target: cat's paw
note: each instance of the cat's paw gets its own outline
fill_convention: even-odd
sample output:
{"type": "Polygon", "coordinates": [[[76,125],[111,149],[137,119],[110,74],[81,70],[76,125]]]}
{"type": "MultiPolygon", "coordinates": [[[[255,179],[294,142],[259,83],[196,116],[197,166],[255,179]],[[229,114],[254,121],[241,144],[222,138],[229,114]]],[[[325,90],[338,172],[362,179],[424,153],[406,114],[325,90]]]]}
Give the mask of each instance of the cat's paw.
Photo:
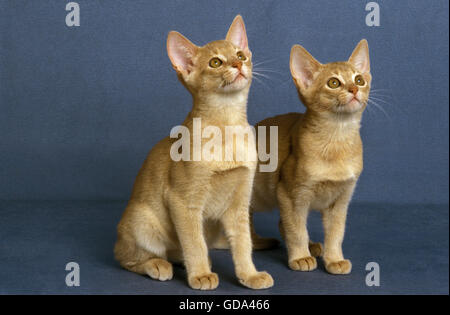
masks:
{"type": "Polygon", "coordinates": [[[247,287],[253,289],[266,289],[272,287],[274,283],[274,281],[270,274],[266,272],[258,272],[255,274],[239,280],[241,284],[242,284],[247,287]]]}
{"type": "Polygon", "coordinates": [[[309,245],[309,250],[311,254],[311,256],[316,257],[321,257],[323,254],[323,245],[319,242],[310,242],[309,245]]]}
{"type": "Polygon", "coordinates": [[[163,259],[155,258],[156,259],[151,259],[147,265],[146,270],[146,272],[151,278],[162,281],[171,280],[173,276],[173,271],[172,264],[169,262],[163,259]]]}
{"type": "Polygon", "coordinates": [[[348,274],[350,273],[352,269],[352,265],[350,261],[348,260],[342,260],[340,261],[327,263],[325,266],[327,271],[332,274],[348,274]]]}
{"type": "Polygon", "coordinates": [[[315,257],[309,256],[310,257],[306,257],[289,261],[289,266],[292,270],[305,271],[311,271],[316,269],[317,267],[317,261],[315,257]]]}
{"type": "Polygon", "coordinates": [[[201,290],[212,290],[216,289],[219,283],[219,279],[217,274],[215,273],[210,273],[204,275],[189,277],[188,282],[191,288],[201,290]]]}

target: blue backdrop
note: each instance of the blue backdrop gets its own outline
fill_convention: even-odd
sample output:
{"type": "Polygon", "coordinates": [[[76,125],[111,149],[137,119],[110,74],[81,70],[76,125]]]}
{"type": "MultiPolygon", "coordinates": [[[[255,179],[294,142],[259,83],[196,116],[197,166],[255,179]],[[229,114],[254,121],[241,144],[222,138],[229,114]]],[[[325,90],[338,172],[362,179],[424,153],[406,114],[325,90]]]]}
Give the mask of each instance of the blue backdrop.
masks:
{"type": "Polygon", "coordinates": [[[381,27],[368,27],[365,23],[367,1],[260,1],[133,1],[77,1],[81,9],[81,26],[69,28],[65,23],[67,1],[0,0],[0,199],[128,199],[136,174],[148,151],[158,140],[168,135],[171,128],[183,121],[191,106],[190,96],[177,80],[165,51],[167,31],[177,30],[199,45],[224,37],[235,15],[241,13],[246,23],[250,46],[255,62],[265,62],[261,67],[276,72],[264,72],[270,77],[252,85],[249,101],[249,119],[251,123],[276,114],[303,110],[290,76],[288,62],[292,44],[302,44],[321,62],[346,60],[359,40],[366,37],[369,43],[376,101],[386,113],[371,105],[364,115],[362,131],[365,153],[365,168],[355,195],[355,200],[368,202],[419,203],[448,203],[449,97],[448,83],[449,49],[448,1],[378,1],[381,11],[381,27]]]}

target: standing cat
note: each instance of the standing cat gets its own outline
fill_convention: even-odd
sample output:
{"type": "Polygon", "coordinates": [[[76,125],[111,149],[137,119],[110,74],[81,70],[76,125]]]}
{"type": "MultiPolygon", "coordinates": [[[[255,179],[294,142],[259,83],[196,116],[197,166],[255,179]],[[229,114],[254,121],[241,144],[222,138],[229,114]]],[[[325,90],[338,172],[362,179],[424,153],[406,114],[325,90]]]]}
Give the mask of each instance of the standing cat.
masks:
{"type": "MultiPolygon", "coordinates": [[[[279,140],[278,171],[271,173],[256,172],[251,208],[255,211],[274,208],[278,205],[280,209],[280,230],[288,248],[288,262],[291,269],[305,271],[313,270],[318,266],[315,257],[323,254],[326,270],[333,274],[348,274],[352,266],[349,260],[344,259],[342,248],[347,210],[357,181],[363,167],[362,144],[359,131],[361,118],[369,97],[371,79],[368,43],[363,39],[357,46],[348,61],[321,64],[310,55],[303,47],[296,45],[291,49],[290,69],[300,97],[306,108],[305,114],[292,113],[269,118],[259,123],[258,126],[278,126],[279,140]],[[324,249],[320,243],[310,243],[307,229],[307,217],[310,209],[321,210],[325,236],[324,249]]],[[[255,248],[266,248],[274,245],[274,240],[260,237],[253,233],[255,248]]]]}
{"type": "MultiPolygon", "coordinates": [[[[186,268],[189,285],[195,289],[209,290],[218,287],[218,275],[211,272],[207,244],[212,244],[223,227],[232,251],[236,274],[241,283],[249,288],[260,289],[272,287],[273,278],[267,272],[258,272],[253,264],[251,238],[249,228],[249,204],[257,160],[207,161],[203,159],[196,161],[172,160],[170,152],[175,139],[168,137],[162,140],[151,150],[136,179],[131,198],[118,226],[118,238],[115,248],[115,257],[125,269],[163,281],[172,279],[172,262],[183,262],[186,268]]],[[[169,32],[166,50],[181,82],[193,96],[193,107],[182,125],[193,135],[194,119],[201,119],[202,131],[208,126],[218,127],[224,135],[225,126],[249,127],[247,119],[247,99],[252,77],[252,62],[243,19],[237,15],[230,28],[225,40],[214,41],[200,48],[177,32],[169,32]]],[[[254,134],[247,136],[246,142],[256,157],[254,134]]],[[[232,150],[236,156],[236,147],[222,142],[222,151],[232,150]]],[[[190,152],[194,153],[195,148],[190,144],[190,152]]],[[[203,138],[202,145],[208,140],[203,138]]]]}

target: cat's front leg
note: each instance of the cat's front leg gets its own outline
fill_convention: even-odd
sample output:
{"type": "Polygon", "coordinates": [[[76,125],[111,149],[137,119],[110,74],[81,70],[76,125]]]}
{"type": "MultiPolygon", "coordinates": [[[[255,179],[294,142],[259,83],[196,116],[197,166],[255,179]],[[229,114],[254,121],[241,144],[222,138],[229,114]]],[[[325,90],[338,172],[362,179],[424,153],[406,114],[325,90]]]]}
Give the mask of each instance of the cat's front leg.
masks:
{"type": "Polygon", "coordinates": [[[218,287],[219,281],[217,273],[211,272],[210,264],[208,256],[208,250],[203,231],[203,198],[196,199],[196,202],[190,202],[178,197],[174,193],[169,200],[171,217],[173,221],[182,249],[184,263],[187,271],[188,282],[191,288],[202,290],[212,290],[218,287]]]}
{"type": "Polygon", "coordinates": [[[221,219],[225,233],[229,242],[233,259],[236,274],[240,282],[245,286],[254,289],[265,289],[273,286],[274,282],[272,277],[266,272],[258,272],[255,267],[252,258],[252,243],[250,230],[249,213],[249,206],[251,191],[251,180],[249,177],[248,180],[237,187],[234,199],[230,207],[226,210],[221,219]]]}
{"type": "Polygon", "coordinates": [[[322,211],[322,216],[325,236],[324,245],[324,253],[323,257],[327,271],[332,274],[350,274],[352,267],[350,260],[344,259],[342,248],[343,239],[344,238],[347,212],[349,203],[355,186],[354,182],[348,187],[346,189],[330,208],[322,211]]]}
{"type": "Polygon", "coordinates": [[[309,247],[310,243],[307,228],[307,219],[309,211],[312,194],[311,190],[306,186],[298,186],[301,188],[292,189],[290,194],[284,182],[280,182],[277,188],[277,194],[280,211],[281,225],[282,231],[281,232],[285,239],[288,251],[288,263],[290,268],[294,270],[305,271],[311,271],[317,268],[317,263],[316,258],[312,256],[309,247]]]}

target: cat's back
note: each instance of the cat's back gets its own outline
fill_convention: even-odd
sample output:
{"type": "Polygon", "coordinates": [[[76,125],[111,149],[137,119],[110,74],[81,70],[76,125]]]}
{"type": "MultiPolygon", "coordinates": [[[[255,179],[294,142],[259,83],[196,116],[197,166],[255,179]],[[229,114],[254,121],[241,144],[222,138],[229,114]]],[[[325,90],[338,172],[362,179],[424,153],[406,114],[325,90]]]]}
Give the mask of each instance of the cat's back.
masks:
{"type": "Polygon", "coordinates": [[[302,113],[290,112],[292,113],[288,113],[275,116],[267,118],[257,123],[256,126],[278,126],[279,131],[278,132],[279,136],[280,135],[287,133],[297,121],[301,118],[303,114],[302,113]]]}
{"type": "Polygon", "coordinates": [[[134,185],[131,199],[147,200],[156,196],[162,196],[162,191],[167,182],[168,175],[171,161],[170,155],[170,151],[174,138],[166,137],[161,140],[150,150],[136,178],[134,185]]]}
{"type": "Polygon", "coordinates": [[[299,113],[286,113],[288,114],[279,115],[265,119],[260,122],[256,124],[256,128],[257,134],[261,127],[265,128],[266,132],[266,152],[271,152],[272,148],[270,146],[271,127],[276,127],[278,136],[277,138],[278,156],[278,161],[277,172],[290,152],[292,132],[293,129],[298,123],[300,121],[303,114],[299,113]]]}
{"type": "Polygon", "coordinates": [[[260,127],[264,127],[266,131],[266,142],[267,152],[270,152],[270,143],[271,127],[277,127],[278,140],[277,144],[278,148],[278,168],[282,163],[289,153],[291,132],[294,126],[300,121],[303,114],[299,113],[289,113],[270,117],[265,119],[256,124],[256,130],[258,134],[260,127]]]}
{"type": "Polygon", "coordinates": [[[276,148],[271,148],[270,143],[270,136],[271,134],[270,127],[277,127],[277,131],[278,135],[277,140],[277,166],[274,172],[261,172],[258,167],[255,177],[252,201],[252,206],[255,211],[270,210],[277,205],[276,190],[279,180],[280,170],[282,165],[289,155],[291,150],[291,134],[293,129],[301,118],[303,114],[299,113],[286,113],[288,114],[279,115],[265,119],[256,124],[256,129],[258,133],[258,127],[265,127],[266,133],[266,153],[271,152],[276,148]]]}

